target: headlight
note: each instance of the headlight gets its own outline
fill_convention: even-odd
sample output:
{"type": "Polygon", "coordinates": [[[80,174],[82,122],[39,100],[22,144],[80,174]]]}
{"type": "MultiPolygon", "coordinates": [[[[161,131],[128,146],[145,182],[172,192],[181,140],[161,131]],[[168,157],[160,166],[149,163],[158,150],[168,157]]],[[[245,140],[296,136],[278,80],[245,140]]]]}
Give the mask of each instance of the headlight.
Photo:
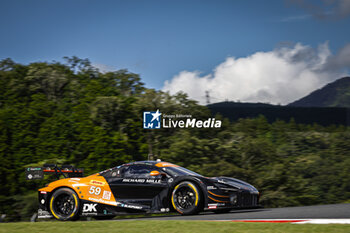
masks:
{"type": "Polygon", "coordinates": [[[220,189],[223,188],[228,188],[229,186],[225,184],[221,183],[214,183],[214,186],[220,189]]]}
{"type": "Polygon", "coordinates": [[[237,203],[237,195],[235,194],[230,194],[230,203],[234,205],[237,203]]]}
{"type": "Polygon", "coordinates": [[[218,188],[218,189],[230,191],[237,191],[240,189],[237,187],[232,185],[220,183],[215,183],[214,186],[218,188]]]}

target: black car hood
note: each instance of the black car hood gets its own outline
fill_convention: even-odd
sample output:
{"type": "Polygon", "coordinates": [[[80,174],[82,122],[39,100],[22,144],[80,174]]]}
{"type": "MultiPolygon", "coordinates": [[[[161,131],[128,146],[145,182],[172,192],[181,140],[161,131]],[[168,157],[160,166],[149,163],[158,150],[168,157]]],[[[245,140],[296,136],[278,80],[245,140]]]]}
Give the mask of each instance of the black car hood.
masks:
{"type": "Polygon", "coordinates": [[[209,178],[216,183],[224,185],[240,190],[246,190],[252,192],[258,192],[258,190],[253,186],[252,185],[241,180],[229,177],[211,177],[213,178],[209,178]]]}

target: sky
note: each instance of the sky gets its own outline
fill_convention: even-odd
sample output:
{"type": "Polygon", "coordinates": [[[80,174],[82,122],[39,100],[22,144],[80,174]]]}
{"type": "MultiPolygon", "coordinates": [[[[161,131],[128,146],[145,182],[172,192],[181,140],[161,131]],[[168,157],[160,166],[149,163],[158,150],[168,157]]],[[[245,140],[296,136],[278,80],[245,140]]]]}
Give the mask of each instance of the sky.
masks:
{"type": "Polygon", "coordinates": [[[139,74],[146,87],[170,92],[172,95],[181,90],[202,104],[206,103],[205,92],[209,92],[211,102],[225,101],[260,102],[279,104],[287,104],[302,97],[332,81],[349,74],[350,62],[350,0],[271,0],[267,1],[253,0],[183,0],[130,0],[126,1],[88,0],[0,0],[0,59],[10,58],[19,63],[26,64],[39,61],[62,61],[63,56],[76,56],[89,59],[93,65],[104,71],[127,69],[131,72],[139,74]]]}

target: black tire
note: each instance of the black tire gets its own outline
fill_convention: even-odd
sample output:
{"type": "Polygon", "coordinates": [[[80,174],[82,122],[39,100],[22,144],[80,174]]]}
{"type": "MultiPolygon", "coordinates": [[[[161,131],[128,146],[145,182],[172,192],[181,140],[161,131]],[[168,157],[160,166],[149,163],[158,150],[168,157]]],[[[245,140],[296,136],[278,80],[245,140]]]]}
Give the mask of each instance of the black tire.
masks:
{"type": "Polygon", "coordinates": [[[197,185],[192,182],[188,181],[184,181],[175,186],[172,193],[171,198],[172,205],[176,211],[183,215],[187,215],[196,214],[202,210],[203,203],[202,198],[203,200],[202,194],[197,185]]]}
{"type": "Polygon", "coordinates": [[[57,219],[63,221],[71,220],[75,220],[80,216],[78,216],[80,201],[76,193],[72,190],[68,188],[60,188],[53,193],[50,199],[50,210],[53,216],[57,219]]]}

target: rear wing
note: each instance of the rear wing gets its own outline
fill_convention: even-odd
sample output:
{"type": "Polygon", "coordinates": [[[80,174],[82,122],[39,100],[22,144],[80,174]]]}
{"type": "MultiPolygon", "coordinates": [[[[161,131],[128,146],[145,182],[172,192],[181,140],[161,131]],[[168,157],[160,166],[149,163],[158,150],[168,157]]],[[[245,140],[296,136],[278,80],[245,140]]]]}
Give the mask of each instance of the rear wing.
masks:
{"type": "Polygon", "coordinates": [[[79,177],[83,177],[84,169],[80,168],[75,168],[74,166],[70,165],[63,165],[60,167],[55,164],[44,164],[44,166],[42,167],[31,167],[25,168],[25,173],[27,181],[28,180],[39,179],[43,179],[45,174],[51,174],[55,175],[57,179],[60,179],[60,176],[63,176],[64,178],[79,177]]]}

